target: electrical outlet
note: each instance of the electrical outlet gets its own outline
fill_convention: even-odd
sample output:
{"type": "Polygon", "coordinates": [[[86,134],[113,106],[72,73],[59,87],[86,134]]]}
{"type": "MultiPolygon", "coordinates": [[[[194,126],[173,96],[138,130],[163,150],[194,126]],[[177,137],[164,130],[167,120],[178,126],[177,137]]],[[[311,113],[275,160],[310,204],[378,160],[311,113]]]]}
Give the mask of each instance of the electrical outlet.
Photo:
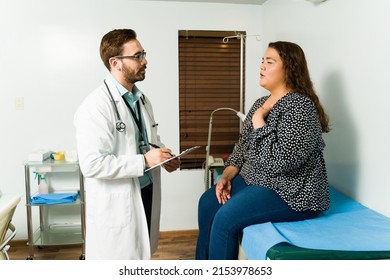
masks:
{"type": "Polygon", "coordinates": [[[24,98],[22,97],[16,97],[15,100],[15,110],[23,111],[24,109],[24,98]]]}

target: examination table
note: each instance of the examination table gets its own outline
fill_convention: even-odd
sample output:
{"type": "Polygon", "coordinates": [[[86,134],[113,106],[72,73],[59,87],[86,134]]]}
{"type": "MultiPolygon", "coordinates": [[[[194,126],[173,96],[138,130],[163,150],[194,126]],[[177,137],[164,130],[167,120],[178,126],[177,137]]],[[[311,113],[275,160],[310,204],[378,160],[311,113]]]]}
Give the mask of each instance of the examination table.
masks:
{"type": "Polygon", "coordinates": [[[334,188],[330,186],[330,197],[331,205],[329,209],[316,218],[297,222],[267,223],[253,225],[244,229],[240,249],[239,258],[254,260],[266,259],[275,260],[333,260],[344,259],[348,260],[367,259],[390,259],[390,218],[383,215],[349,198],[334,188]]]}

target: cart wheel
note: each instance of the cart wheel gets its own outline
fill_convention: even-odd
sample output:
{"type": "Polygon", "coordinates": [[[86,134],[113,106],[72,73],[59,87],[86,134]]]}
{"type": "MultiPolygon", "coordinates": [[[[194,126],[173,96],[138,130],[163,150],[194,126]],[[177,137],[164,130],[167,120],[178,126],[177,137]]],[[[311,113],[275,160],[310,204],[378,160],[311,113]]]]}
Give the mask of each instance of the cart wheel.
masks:
{"type": "Polygon", "coordinates": [[[25,259],[28,260],[33,260],[33,257],[29,256],[25,259]]]}
{"type": "Polygon", "coordinates": [[[85,260],[85,256],[86,255],[82,254],[79,259],[81,260],[85,260]]]}

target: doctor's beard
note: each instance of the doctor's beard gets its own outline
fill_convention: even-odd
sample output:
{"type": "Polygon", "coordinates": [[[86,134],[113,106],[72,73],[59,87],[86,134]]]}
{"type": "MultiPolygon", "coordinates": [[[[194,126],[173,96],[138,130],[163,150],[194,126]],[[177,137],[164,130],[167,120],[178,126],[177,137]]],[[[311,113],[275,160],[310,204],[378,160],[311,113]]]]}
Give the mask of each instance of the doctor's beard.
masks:
{"type": "Polygon", "coordinates": [[[126,66],[122,67],[122,73],[127,83],[133,84],[139,81],[143,81],[145,78],[146,69],[146,65],[142,67],[135,72],[133,69],[130,69],[127,67],[126,66]]]}

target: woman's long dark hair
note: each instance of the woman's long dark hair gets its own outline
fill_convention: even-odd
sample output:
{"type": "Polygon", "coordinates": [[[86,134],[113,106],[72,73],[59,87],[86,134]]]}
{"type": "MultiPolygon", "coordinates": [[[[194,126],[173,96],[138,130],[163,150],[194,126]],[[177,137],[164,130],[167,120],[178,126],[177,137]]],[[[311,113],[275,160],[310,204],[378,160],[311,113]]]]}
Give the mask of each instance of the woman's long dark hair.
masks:
{"type": "Polygon", "coordinates": [[[283,63],[283,67],[286,75],[286,86],[294,91],[309,97],[314,103],[318,113],[322,129],[325,133],[330,131],[329,123],[329,119],[323,108],[315,91],[310,76],[306,60],[305,55],[301,47],[294,43],[282,41],[268,43],[268,47],[275,49],[278,53],[283,63]]]}

